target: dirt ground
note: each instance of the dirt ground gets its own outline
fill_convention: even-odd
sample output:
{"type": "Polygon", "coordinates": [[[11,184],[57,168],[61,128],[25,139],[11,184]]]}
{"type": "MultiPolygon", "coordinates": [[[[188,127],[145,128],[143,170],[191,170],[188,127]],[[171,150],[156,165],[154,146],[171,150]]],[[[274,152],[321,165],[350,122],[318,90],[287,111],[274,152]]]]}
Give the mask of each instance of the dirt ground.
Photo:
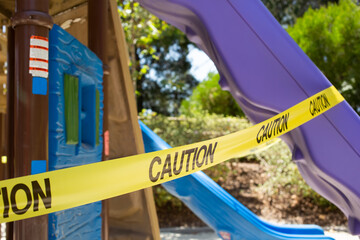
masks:
{"type": "MultiPolygon", "coordinates": [[[[232,171],[230,171],[226,180],[220,178],[216,182],[233,196],[253,212],[262,218],[270,221],[279,223],[304,224],[316,224],[323,227],[344,226],[347,224],[347,220],[340,210],[329,208],[321,208],[316,206],[311,199],[302,198],[295,195],[283,194],[270,198],[265,196],[257,190],[257,186],[266,180],[266,175],[260,164],[254,163],[238,162],[232,166],[232,171]]],[[[167,206],[157,209],[160,226],[161,228],[170,227],[177,227],[181,226],[188,227],[195,227],[204,226],[206,225],[186,207],[178,208],[167,206]]]]}

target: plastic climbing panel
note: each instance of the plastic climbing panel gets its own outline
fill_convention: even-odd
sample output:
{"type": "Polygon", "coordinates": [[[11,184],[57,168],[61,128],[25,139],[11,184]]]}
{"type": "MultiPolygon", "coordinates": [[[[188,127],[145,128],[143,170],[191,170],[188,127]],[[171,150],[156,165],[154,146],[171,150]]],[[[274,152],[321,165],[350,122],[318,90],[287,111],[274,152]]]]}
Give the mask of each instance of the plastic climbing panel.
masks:
{"type": "MultiPolygon", "coordinates": [[[[85,46],[72,36],[55,24],[50,32],[49,85],[49,171],[102,161],[102,144],[103,94],[102,79],[103,73],[101,60],[85,46]]],[[[88,239],[101,239],[101,215],[102,205],[100,201],[75,208],[54,213],[49,215],[49,240],[62,239],[75,240],[88,239]]]]}

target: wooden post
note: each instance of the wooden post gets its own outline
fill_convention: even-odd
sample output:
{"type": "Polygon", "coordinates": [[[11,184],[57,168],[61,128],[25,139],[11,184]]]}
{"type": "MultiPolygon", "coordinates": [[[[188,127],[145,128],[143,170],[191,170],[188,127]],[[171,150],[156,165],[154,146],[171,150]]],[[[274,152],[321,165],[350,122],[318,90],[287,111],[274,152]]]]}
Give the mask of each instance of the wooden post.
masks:
{"type": "MultiPolygon", "coordinates": [[[[109,108],[109,128],[111,133],[110,146],[110,157],[121,157],[135,154],[144,153],[144,146],[141,131],[138,123],[135,93],[129,69],[129,59],[124,32],[121,23],[116,0],[110,0],[110,30],[108,44],[109,62],[111,73],[109,79],[109,90],[111,98],[109,99],[110,107],[116,104],[116,108],[109,108]]],[[[156,240],[160,238],[160,233],[153,195],[152,188],[148,188],[115,198],[109,200],[109,209],[110,207],[109,222],[110,234],[114,234],[113,239],[143,238],[156,240]],[[136,226],[132,223],[136,221],[136,226]],[[122,230],[125,236],[122,235],[122,230]]]]}
{"type": "MultiPolygon", "coordinates": [[[[7,65],[8,63],[7,70],[7,90],[6,125],[5,140],[6,138],[5,151],[5,155],[6,153],[8,163],[7,164],[6,178],[14,178],[14,101],[15,103],[14,94],[14,57],[15,53],[14,42],[14,30],[12,27],[8,27],[7,36],[7,65]]],[[[14,233],[13,228],[14,223],[12,222],[6,224],[6,232],[7,240],[13,240],[14,233]]]]}
{"type": "MultiPolygon", "coordinates": [[[[33,76],[29,73],[30,43],[31,36],[36,36],[46,38],[49,36],[49,30],[52,26],[52,17],[48,14],[49,6],[49,0],[16,0],[15,16],[11,19],[15,34],[14,43],[14,81],[13,85],[14,89],[14,122],[14,144],[13,148],[14,168],[14,177],[18,177],[31,174],[31,165],[32,161],[37,160],[48,161],[48,99],[47,90],[45,95],[34,94],[33,89],[33,76]]],[[[14,239],[24,240],[29,239],[43,240],[48,238],[48,215],[38,217],[14,222],[14,239]]]]}
{"type": "MultiPolygon", "coordinates": [[[[88,5],[88,45],[91,50],[100,58],[103,63],[103,69],[104,73],[103,78],[103,89],[104,95],[103,106],[104,104],[103,113],[103,143],[104,141],[103,149],[102,160],[108,160],[109,150],[109,142],[108,115],[108,82],[109,68],[107,64],[108,62],[108,58],[106,50],[107,35],[108,25],[108,0],[89,0],[88,5]]],[[[108,201],[104,200],[102,203],[102,240],[108,240],[108,201]]]]}

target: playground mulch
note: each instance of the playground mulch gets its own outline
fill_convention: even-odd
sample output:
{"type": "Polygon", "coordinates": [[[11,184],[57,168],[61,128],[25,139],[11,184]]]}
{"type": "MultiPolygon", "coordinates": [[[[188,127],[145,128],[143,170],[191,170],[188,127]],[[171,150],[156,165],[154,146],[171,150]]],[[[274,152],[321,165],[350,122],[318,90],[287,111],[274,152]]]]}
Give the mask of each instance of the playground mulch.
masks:
{"type": "MultiPolygon", "coordinates": [[[[265,182],[267,177],[264,170],[260,164],[251,162],[237,162],[232,164],[231,169],[226,179],[218,178],[217,183],[253,212],[262,218],[273,222],[297,224],[316,224],[325,227],[344,226],[348,223],[341,211],[333,207],[320,207],[309,198],[304,198],[300,196],[283,193],[270,198],[257,190],[257,186],[265,182]]],[[[179,207],[166,206],[161,208],[157,208],[160,226],[161,228],[174,227],[194,227],[205,226],[205,224],[185,206],[179,207]]]]}

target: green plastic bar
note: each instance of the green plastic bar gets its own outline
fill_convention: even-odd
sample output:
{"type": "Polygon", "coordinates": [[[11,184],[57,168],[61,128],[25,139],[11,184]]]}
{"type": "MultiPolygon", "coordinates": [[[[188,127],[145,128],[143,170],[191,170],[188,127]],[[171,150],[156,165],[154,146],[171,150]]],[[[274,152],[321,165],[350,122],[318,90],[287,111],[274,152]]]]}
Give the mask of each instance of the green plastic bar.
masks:
{"type": "Polygon", "coordinates": [[[99,145],[100,141],[99,143],[99,128],[100,128],[99,124],[100,116],[100,94],[98,90],[96,90],[96,104],[95,108],[96,106],[95,113],[96,115],[95,116],[96,120],[95,118],[96,123],[95,121],[96,131],[96,145],[99,145]]]}
{"type": "Polygon", "coordinates": [[[75,145],[79,143],[79,81],[78,77],[66,74],[64,76],[64,87],[65,107],[65,111],[66,143],[68,144],[75,145]]]}

